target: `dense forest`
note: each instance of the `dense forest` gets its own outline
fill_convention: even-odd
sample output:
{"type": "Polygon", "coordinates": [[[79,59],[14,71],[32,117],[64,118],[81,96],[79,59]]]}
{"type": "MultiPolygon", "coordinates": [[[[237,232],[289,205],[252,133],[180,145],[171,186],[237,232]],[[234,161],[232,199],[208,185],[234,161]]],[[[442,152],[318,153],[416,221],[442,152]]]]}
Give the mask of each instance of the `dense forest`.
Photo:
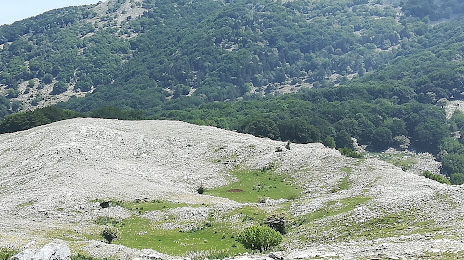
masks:
{"type": "Polygon", "coordinates": [[[176,119],[198,124],[210,125],[278,140],[303,143],[322,142],[328,147],[353,148],[352,138],[372,151],[381,151],[391,147],[431,152],[443,163],[443,172],[456,184],[464,183],[464,139],[458,137],[464,126],[464,114],[457,112],[447,120],[443,107],[447,100],[463,99],[464,61],[464,2],[456,0],[402,0],[350,0],[322,1],[306,0],[284,1],[259,0],[215,1],[210,0],[188,1],[160,0],[112,0],[103,13],[93,6],[64,8],[6,26],[0,26],[0,86],[4,94],[0,99],[0,132],[12,132],[68,118],[80,116],[127,119],[176,119]],[[22,110],[25,102],[34,106],[47,99],[47,95],[58,96],[65,92],[87,92],[86,98],[73,98],[54,107],[8,115],[22,110]],[[118,20],[118,16],[129,13],[138,8],[144,10],[141,16],[118,20]],[[49,93],[40,92],[49,86],[49,93]]]}

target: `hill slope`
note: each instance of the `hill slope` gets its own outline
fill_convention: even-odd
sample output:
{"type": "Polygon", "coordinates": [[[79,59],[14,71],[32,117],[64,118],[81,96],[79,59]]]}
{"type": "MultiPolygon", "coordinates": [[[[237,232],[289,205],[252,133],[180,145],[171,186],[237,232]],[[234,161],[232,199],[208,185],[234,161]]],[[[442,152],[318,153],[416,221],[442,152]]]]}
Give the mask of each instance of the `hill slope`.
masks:
{"type": "Polygon", "coordinates": [[[152,248],[167,254],[214,258],[246,252],[232,237],[245,227],[261,223],[269,216],[275,214],[284,216],[288,222],[288,231],[281,246],[274,249],[287,258],[329,256],[342,258],[391,256],[402,257],[416,257],[430,255],[462,256],[463,212],[464,187],[444,185],[404,171],[387,163],[372,159],[359,160],[342,157],[337,150],[325,148],[320,144],[290,144],[290,150],[285,148],[285,143],[213,128],[172,121],[126,121],[91,119],[71,119],[17,133],[0,135],[0,247],[15,246],[40,246],[53,239],[64,239],[75,253],[83,250],[97,257],[113,256],[125,259],[139,255],[140,251],[116,245],[105,245],[98,233],[107,225],[118,228],[121,236],[114,242],[134,248],[152,248]],[[225,185],[226,189],[240,188],[243,192],[233,193],[216,188],[225,185]],[[245,183],[251,175],[251,180],[260,180],[251,188],[245,183]],[[202,184],[206,189],[205,194],[199,194],[197,190],[202,184]],[[285,190],[287,194],[281,194],[278,190],[285,190]]]}
{"type": "Polygon", "coordinates": [[[463,55],[458,46],[440,45],[453,37],[461,44],[462,24],[458,19],[463,13],[460,1],[430,1],[421,9],[416,0],[400,1],[379,1],[355,0],[320,1],[308,0],[286,1],[256,0],[227,1],[117,0],[110,0],[96,5],[64,8],[6,26],[0,27],[0,88],[10,102],[1,99],[0,116],[23,109],[40,107],[86,95],[85,99],[76,100],[67,106],[82,111],[92,110],[104,104],[142,109],[151,114],[173,100],[183,107],[195,105],[202,102],[234,100],[244,97],[293,92],[301,88],[324,87],[340,84],[369,72],[375,72],[398,59],[406,59],[427,49],[439,47],[453,51],[441,53],[440,57],[460,63],[456,55],[463,55]]]}

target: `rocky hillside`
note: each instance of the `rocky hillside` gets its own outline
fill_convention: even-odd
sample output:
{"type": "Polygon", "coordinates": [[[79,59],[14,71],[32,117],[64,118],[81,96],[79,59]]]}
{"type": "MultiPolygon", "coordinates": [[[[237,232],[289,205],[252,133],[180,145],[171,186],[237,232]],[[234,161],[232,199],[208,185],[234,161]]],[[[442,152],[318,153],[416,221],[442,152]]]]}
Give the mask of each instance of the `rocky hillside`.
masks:
{"type": "Polygon", "coordinates": [[[197,126],[175,121],[126,121],[95,119],[72,119],[15,133],[0,135],[0,248],[12,248],[19,251],[41,247],[52,241],[67,244],[74,255],[81,253],[99,258],[108,257],[131,259],[156,253],[141,249],[148,248],[164,254],[161,258],[169,259],[174,257],[215,258],[231,257],[248,252],[235,239],[236,235],[247,226],[263,224],[270,215],[285,218],[287,231],[281,244],[273,249],[272,256],[288,259],[335,258],[410,258],[447,256],[453,258],[463,257],[463,209],[464,187],[441,184],[375,159],[355,159],[344,157],[337,150],[325,148],[322,144],[290,144],[205,126],[197,126]],[[118,230],[118,239],[110,245],[103,242],[101,231],[109,227],[118,230]],[[205,189],[203,195],[198,191],[201,186],[205,189]]]}

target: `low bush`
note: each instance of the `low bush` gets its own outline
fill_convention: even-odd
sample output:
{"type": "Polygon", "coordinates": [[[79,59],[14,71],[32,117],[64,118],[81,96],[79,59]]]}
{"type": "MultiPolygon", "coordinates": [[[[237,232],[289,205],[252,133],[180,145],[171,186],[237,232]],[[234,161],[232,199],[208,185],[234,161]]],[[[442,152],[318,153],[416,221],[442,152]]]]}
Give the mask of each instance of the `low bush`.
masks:
{"type": "Polygon", "coordinates": [[[101,236],[109,243],[107,244],[111,244],[113,240],[117,239],[118,237],[118,229],[117,229],[113,227],[107,226],[101,232],[101,236]]]}
{"type": "Polygon", "coordinates": [[[349,157],[361,159],[364,158],[363,154],[359,153],[355,151],[350,148],[346,147],[339,149],[339,150],[342,155],[349,157]]]}
{"type": "Polygon", "coordinates": [[[278,245],[282,240],[282,235],[278,232],[271,228],[267,226],[255,226],[247,228],[238,236],[237,241],[242,244],[245,248],[255,250],[260,250],[260,252],[266,251],[272,247],[278,245]]]}
{"type": "Polygon", "coordinates": [[[438,182],[450,185],[451,184],[449,180],[444,176],[439,174],[435,174],[428,171],[425,171],[421,174],[426,178],[434,180],[438,182]]]}

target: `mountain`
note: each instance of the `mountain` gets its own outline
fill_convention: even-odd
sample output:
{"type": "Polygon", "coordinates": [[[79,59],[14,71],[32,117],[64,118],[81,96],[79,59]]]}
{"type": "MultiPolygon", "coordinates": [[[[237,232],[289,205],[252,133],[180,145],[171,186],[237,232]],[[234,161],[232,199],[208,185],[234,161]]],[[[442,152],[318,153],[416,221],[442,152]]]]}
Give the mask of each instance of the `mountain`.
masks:
{"type": "Polygon", "coordinates": [[[430,48],[446,49],[451,52],[443,57],[449,61],[461,53],[459,46],[451,47],[462,32],[461,17],[463,6],[459,1],[427,1],[422,4],[415,0],[401,1],[375,1],[361,0],[315,1],[309,0],[287,1],[246,0],[234,1],[110,0],[96,5],[58,9],[33,18],[0,27],[0,86],[9,101],[2,99],[2,116],[19,110],[45,106],[88,94],[84,99],[73,100],[67,107],[83,111],[94,110],[103,104],[144,110],[151,114],[163,108],[163,104],[180,98],[179,107],[212,101],[235,100],[239,98],[274,93],[294,92],[301,88],[320,87],[340,84],[354,77],[381,70],[384,65],[408,58],[430,48]]]}
{"type": "Polygon", "coordinates": [[[457,0],[436,1],[348,0],[326,1],[302,0],[292,1],[246,0],[232,1],[112,0],[94,5],[59,9],[0,28],[0,89],[5,96],[0,96],[0,132],[12,132],[76,116],[128,119],[168,119],[213,126],[279,140],[301,143],[321,142],[330,147],[354,149],[352,138],[369,151],[383,151],[391,147],[432,153],[444,164],[443,173],[455,184],[464,184],[464,168],[453,162],[464,162],[464,140],[460,138],[464,122],[464,114],[458,112],[446,116],[444,108],[463,98],[464,82],[463,4],[457,0]],[[75,111],[40,110],[33,112],[23,112],[55,104],[62,108],[75,111]],[[15,116],[7,114],[23,111],[15,116]]]}
{"type": "Polygon", "coordinates": [[[173,121],[125,121],[81,118],[63,121],[20,132],[0,135],[0,202],[2,206],[0,213],[0,248],[20,249],[41,247],[51,241],[67,244],[73,253],[101,258],[133,259],[143,253],[139,249],[150,248],[165,254],[161,259],[172,259],[166,255],[199,258],[224,258],[248,252],[235,238],[246,227],[267,222],[268,217],[277,216],[284,219],[286,231],[282,243],[274,249],[273,255],[290,259],[312,259],[320,257],[347,259],[352,258],[458,258],[462,257],[463,240],[463,187],[442,184],[402,170],[392,165],[373,158],[355,159],[343,156],[337,150],[326,148],[320,144],[290,144],[214,128],[173,121]],[[112,245],[104,243],[100,232],[109,227],[118,229],[119,235],[112,245]],[[198,187],[204,187],[204,192],[200,195],[198,187]]]}

